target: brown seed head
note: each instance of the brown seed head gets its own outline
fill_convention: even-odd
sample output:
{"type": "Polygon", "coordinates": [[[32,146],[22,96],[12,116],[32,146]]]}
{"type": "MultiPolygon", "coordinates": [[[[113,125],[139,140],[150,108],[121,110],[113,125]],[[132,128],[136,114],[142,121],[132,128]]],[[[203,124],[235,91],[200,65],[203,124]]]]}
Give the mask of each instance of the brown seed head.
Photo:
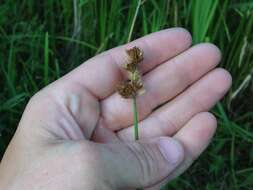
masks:
{"type": "Polygon", "coordinates": [[[143,59],[143,52],[140,48],[136,47],[133,47],[133,48],[126,50],[126,52],[128,56],[128,61],[124,66],[124,68],[128,71],[132,72],[137,69],[138,65],[138,63],[140,63],[143,59]]]}
{"type": "Polygon", "coordinates": [[[123,97],[126,98],[132,98],[136,96],[138,94],[142,94],[142,92],[145,92],[141,79],[141,77],[140,73],[138,69],[138,63],[142,61],[143,59],[143,52],[140,48],[136,47],[126,50],[126,54],[127,53],[129,58],[127,64],[124,65],[124,68],[128,71],[129,75],[129,79],[120,84],[117,88],[118,93],[123,97]]]}
{"type": "Polygon", "coordinates": [[[126,51],[129,57],[130,61],[131,62],[138,63],[142,61],[143,59],[143,51],[139,48],[135,46],[135,47],[132,48],[127,50],[126,51]]]}
{"type": "Polygon", "coordinates": [[[136,94],[136,92],[133,85],[132,86],[131,81],[126,81],[122,82],[119,86],[118,84],[117,90],[120,95],[124,98],[133,98],[136,94]]]}

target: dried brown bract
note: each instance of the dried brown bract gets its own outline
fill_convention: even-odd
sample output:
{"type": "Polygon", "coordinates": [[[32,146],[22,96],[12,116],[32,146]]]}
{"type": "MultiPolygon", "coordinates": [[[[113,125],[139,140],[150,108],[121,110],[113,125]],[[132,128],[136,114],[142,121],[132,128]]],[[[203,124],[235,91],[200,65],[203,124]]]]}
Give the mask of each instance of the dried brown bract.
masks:
{"type": "Polygon", "coordinates": [[[127,71],[132,72],[136,70],[137,70],[138,66],[138,62],[139,64],[143,59],[143,52],[140,48],[136,47],[133,47],[133,48],[126,50],[126,52],[128,56],[128,61],[124,66],[124,67],[127,71]]]}
{"type": "Polygon", "coordinates": [[[126,51],[129,57],[130,60],[131,58],[130,62],[134,63],[138,63],[142,61],[143,59],[143,51],[139,48],[135,46],[135,47],[132,48],[127,50],[126,51]]]}
{"type": "Polygon", "coordinates": [[[139,95],[140,90],[143,89],[143,84],[140,82],[136,81],[132,81],[128,80],[130,81],[125,81],[121,84],[118,86],[117,90],[120,95],[124,98],[134,98],[138,93],[139,95]]]}
{"type": "Polygon", "coordinates": [[[124,98],[133,98],[137,96],[137,94],[142,94],[144,91],[143,84],[142,82],[140,73],[138,69],[138,65],[143,59],[143,52],[140,48],[136,47],[133,47],[133,48],[126,50],[126,52],[128,56],[128,61],[124,66],[124,67],[128,72],[129,76],[128,80],[124,81],[123,83],[119,85],[117,89],[119,94],[124,98]]]}
{"type": "Polygon", "coordinates": [[[131,81],[125,81],[117,87],[119,88],[117,89],[119,94],[124,98],[133,98],[136,94],[136,92],[133,85],[132,85],[131,81]]]}

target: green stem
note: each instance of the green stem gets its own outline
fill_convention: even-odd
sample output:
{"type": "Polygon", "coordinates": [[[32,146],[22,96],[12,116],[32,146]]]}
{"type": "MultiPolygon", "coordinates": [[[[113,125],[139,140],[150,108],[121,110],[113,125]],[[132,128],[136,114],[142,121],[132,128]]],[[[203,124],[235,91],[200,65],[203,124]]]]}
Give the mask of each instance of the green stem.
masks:
{"type": "MultiPolygon", "coordinates": [[[[136,97],[133,97],[133,105],[134,121],[134,132],[135,140],[139,140],[138,125],[138,110],[136,101],[136,97]]],[[[141,0],[139,0],[136,8],[135,13],[130,29],[129,35],[127,41],[128,42],[130,42],[132,35],[134,27],[136,20],[141,4],[141,0]]],[[[136,189],[139,190],[143,190],[141,189],[136,189]]]]}
{"type": "MultiPolygon", "coordinates": [[[[136,101],[136,97],[134,97],[133,100],[133,104],[134,120],[134,132],[135,140],[138,140],[139,139],[138,130],[138,111],[136,101]]],[[[128,37],[127,42],[130,42],[132,35],[134,27],[137,17],[141,4],[141,0],[138,0],[138,2],[135,12],[131,25],[128,37]]]]}
{"type": "Polygon", "coordinates": [[[136,101],[136,97],[134,97],[133,100],[133,106],[134,120],[134,132],[135,140],[139,140],[138,125],[138,110],[136,101]]]}
{"type": "MultiPolygon", "coordinates": [[[[134,132],[135,140],[139,140],[138,125],[138,110],[136,101],[136,97],[133,97],[133,105],[134,119],[134,132]]],[[[139,189],[135,189],[138,190],[143,190],[141,189],[137,188],[139,189]]]]}

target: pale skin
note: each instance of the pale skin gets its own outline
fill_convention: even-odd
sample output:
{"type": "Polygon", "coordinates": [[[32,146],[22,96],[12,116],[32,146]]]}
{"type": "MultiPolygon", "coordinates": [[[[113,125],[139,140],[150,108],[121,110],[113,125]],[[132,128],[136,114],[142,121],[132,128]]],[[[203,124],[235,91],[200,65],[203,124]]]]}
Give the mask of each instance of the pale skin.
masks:
{"type": "Polygon", "coordinates": [[[216,68],[221,58],[221,53],[217,47],[209,43],[199,44],[191,47],[191,36],[187,31],[181,28],[172,28],[151,34],[127,44],[107,51],[89,60],[68,74],[43,89],[31,98],[24,112],[15,134],[4,156],[0,166],[0,189],[11,190],[32,190],[43,189],[47,190],[120,189],[159,189],[166,183],[183,173],[204,150],[208,145],[216,130],[216,119],[209,111],[225,94],[231,86],[231,75],[223,69],[216,68]],[[143,81],[146,92],[143,96],[138,96],[137,101],[139,112],[139,128],[140,140],[134,143],[133,124],[132,100],[120,97],[115,90],[118,83],[125,78],[126,74],[122,66],[127,59],[125,49],[138,45],[144,52],[144,60],[139,67],[143,75],[143,81]]]}

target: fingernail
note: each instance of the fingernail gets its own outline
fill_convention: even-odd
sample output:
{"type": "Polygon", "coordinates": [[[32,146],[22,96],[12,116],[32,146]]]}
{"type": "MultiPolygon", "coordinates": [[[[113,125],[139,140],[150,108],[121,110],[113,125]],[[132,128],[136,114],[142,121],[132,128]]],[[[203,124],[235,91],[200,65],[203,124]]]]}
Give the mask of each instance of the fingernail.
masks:
{"type": "Polygon", "coordinates": [[[180,163],[183,159],[184,153],[182,145],[180,143],[173,139],[171,138],[163,137],[159,139],[159,147],[164,157],[169,163],[176,164],[180,163]]]}

